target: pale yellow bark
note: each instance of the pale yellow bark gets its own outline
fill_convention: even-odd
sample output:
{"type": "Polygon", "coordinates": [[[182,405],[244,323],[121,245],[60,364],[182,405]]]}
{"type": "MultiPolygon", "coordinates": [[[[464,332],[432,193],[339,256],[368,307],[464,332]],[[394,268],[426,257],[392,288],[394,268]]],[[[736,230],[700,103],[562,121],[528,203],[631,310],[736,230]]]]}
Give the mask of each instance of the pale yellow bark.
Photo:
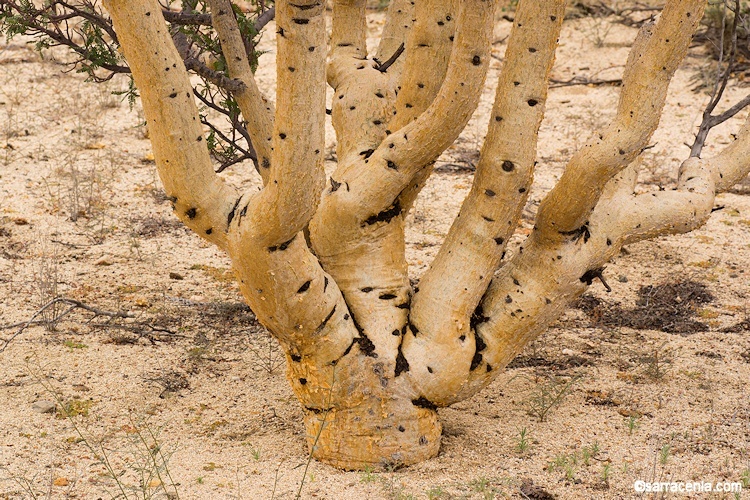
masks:
{"type": "MultiPolygon", "coordinates": [[[[487,134],[477,168],[472,188],[439,253],[420,282],[420,290],[415,295],[410,317],[421,333],[417,336],[405,336],[403,352],[411,367],[411,373],[426,398],[439,404],[460,389],[463,379],[455,374],[469,373],[476,348],[472,315],[499,265],[507,241],[514,231],[527,198],[533,176],[538,132],[543,116],[549,78],[566,5],[566,0],[543,2],[524,2],[519,4],[500,76],[487,134]]],[[[474,321],[482,321],[482,312],[478,309],[474,321]]]]}
{"type": "Polygon", "coordinates": [[[566,235],[582,227],[593,209],[605,184],[636,157],[648,145],[648,141],[658,124],[665,100],[668,86],[675,71],[685,55],[693,34],[702,16],[706,0],[680,0],[667,2],[654,29],[642,29],[632,48],[625,70],[621,95],[615,120],[594,142],[587,145],[572,158],[561,179],[540,206],[537,219],[537,227],[545,239],[566,239],[566,235]]]}
{"type": "Polygon", "coordinates": [[[106,0],[105,5],[111,16],[140,94],[155,158],[160,177],[177,216],[197,234],[222,248],[226,248],[227,219],[237,195],[217,177],[213,170],[189,79],[182,60],[174,46],[162,15],[159,3],[155,0],[126,1],[122,0],[106,0]]]}
{"type": "Polygon", "coordinates": [[[218,34],[230,76],[244,83],[244,88],[233,93],[247,125],[247,130],[257,154],[259,172],[263,179],[264,183],[268,182],[271,163],[272,138],[274,109],[272,103],[259,90],[250,66],[238,25],[232,9],[231,0],[208,0],[211,9],[212,23],[218,34]]]}

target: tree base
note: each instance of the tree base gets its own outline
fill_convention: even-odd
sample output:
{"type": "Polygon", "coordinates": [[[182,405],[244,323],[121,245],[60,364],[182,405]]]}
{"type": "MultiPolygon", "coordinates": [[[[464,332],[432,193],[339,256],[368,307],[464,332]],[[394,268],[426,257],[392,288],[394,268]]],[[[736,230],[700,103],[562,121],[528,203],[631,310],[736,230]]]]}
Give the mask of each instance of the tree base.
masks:
{"type": "Polygon", "coordinates": [[[344,409],[333,408],[327,411],[306,411],[305,420],[308,444],[314,458],[335,467],[347,470],[376,470],[391,469],[414,464],[433,458],[438,454],[442,429],[437,413],[434,409],[417,406],[408,400],[370,400],[356,408],[344,409]]]}

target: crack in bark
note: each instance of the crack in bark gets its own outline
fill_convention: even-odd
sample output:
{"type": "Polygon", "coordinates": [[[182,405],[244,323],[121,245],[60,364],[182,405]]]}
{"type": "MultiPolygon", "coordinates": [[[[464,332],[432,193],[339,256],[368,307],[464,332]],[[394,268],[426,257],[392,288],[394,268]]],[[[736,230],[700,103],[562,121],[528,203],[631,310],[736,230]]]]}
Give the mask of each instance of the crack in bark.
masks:
{"type": "Polygon", "coordinates": [[[423,396],[418,398],[411,401],[413,405],[418,407],[435,411],[437,410],[437,405],[432,402],[423,396]]]}
{"type": "Polygon", "coordinates": [[[385,210],[375,215],[369,217],[362,226],[367,225],[372,225],[381,222],[389,223],[392,219],[400,215],[402,211],[402,208],[400,204],[400,201],[397,196],[396,201],[389,207],[385,210]]]}
{"type": "Polygon", "coordinates": [[[402,373],[410,370],[410,366],[403,353],[401,346],[399,346],[397,355],[396,360],[394,376],[397,377],[402,373]]]}

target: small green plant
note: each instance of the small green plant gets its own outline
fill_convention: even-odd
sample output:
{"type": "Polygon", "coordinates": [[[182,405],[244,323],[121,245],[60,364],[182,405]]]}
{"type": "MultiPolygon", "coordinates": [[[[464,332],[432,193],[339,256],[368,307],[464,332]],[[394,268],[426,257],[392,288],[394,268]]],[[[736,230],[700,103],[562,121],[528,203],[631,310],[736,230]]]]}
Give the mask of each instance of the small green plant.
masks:
{"type": "Polygon", "coordinates": [[[437,500],[445,497],[446,493],[443,491],[441,487],[433,487],[427,491],[427,496],[428,500],[437,500]]]}
{"type": "Polygon", "coordinates": [[[626,428],[628,429],[628,433],[631,437],[635,431],[640,425],[639,419],[635,416],[631,414],[625,421],[626,428]]]}
{"type": "Polygon", "coordinates": [[[669,459],[671,450],[671,446],[670,444],[666,444],[660,449],[659,454],[659,463],[662,465],[666,465],[669,459]]]}
{"type": "Polygon", "coordinates": [[[746,468],[742,473],[740,477],[740,481],[744,490],[750,488],[750,468],[746,468]]]}
{"type": "Polygon", "coordinates": [[[563,401],[572,391],[576,383],[580,381],[582,377],[578,375],[568,377],[548,375],[544,377],[542,383],[537,384],[529,397],[525,402],[528,414],[538,419],[539,422],[545,422],[550,411],[555,407],[560,405],[563,401]]]}
{"type": "Polygon", "coordinates": [[[204,482],[204,478],[201,476],[199,476],[196,480],[197,483],[199,484],[203,484],[204,482]]]}
{"type": "Polygon", "coordinates": [[[373,469],[370,465],[366,465],[364,470],[361,474],[360,477],[360,481],[364,483],[369,483],[375,481],[376,477],[377,476],[373,473],[373,469]]]}
{"type": "Polygon", "coordinates": [[[597,456],[600,452],[599,446],[596,442],[589,446],[584,446],[580,451],[578,450],[571,454],[565,454],[557,455],[552,462],[547,465],[547,470],[551,472],[558,471],[562,471],[567,482],[572,483],[576,481],[576,475],[580,467],[589,467],[591,463],[591,459],[597,456]]]}
{"type": "Polygon", "coordinates": [[[86,344],[72,340],[68,340],[63,341],[64,346],[71,349],[84,349],[88,347],[86,344]]]}
{"type": "Polygon", "coordinates": [[[516,445],[516,449],[522,454],[527,451],[529,447],[528,432],[525,426],[519,433],[518,441],[516,445]]]}
{"type": "Polygon", "coordinates": [[[609,484],[609,480],[611,473],[611,463],[607,463],[603,465],[601,476],[602,482],[602,483],[607,484],[609,484]]]}

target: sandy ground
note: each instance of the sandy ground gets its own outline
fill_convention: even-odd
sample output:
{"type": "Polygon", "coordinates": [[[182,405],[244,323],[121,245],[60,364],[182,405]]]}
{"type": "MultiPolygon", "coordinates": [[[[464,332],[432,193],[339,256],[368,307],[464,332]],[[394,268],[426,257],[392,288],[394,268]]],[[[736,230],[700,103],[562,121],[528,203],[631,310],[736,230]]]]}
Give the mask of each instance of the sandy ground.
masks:
{"type": "MultiPolygon", "coordinates": [[[[301,411],[285,380],[283,359],[268,335],[242,304],[225,256],[184,229],[172,215],[156,175],[138,106],[131,109],[110,92],[124,87],[124,80],[96,86],[17,43],[0,47],[0,326],[28,320],[54,296],[74,299],[104,311],[127,311],[133,318],[114,319],[77,309],[53,327],[30,326],[0,353],[0,498],[109,498],[113,496],[172,498],[293,498],[301,488],[303,498],[346,499],[471,498],[634,498],[633,481],[744,481],[746,498],[750,487],[750,183],[717,197],[718,210],[705,227],[691,234],[632,245],[605,270],[612,292],[595,283],[579,308],[573,309],[531,346],[482,394],[440,412],[446,430],[438,458],[389,473],[343,472],[307,459],[301,411]],[[51,413],[39,413],[39,401],[55,404],[51,413]]],[[[419,276],[434,255],[472,181],[471,166],[482,140],[500,61],[494,60],[480,109],[453,148],[444,155],[409,219],[408,256],[414,276],[419,276]]],[[[551,90],[541,134],[537,180],[517,240],[527,234],[538,202],[559,176],[572,153],[613,116],[617,86],[567,86],[551,90]]],[[[698,122],[707,95],[693,92],[691,79],[707,61],[697,47],[677,74],[653,148],[643,154],[643,190],[670,189],[698,122]]],[[[566,21],[553,78],[618,78],[636,30],[601,19],[566,21]]],[[[705,155],[720,150],[745,117],[745,112],[712,133],[705,155]]],[[[273,44],[267,40],[258,78],[264,89],[273,92],[273,44]]],[[[249,165],[242,165],[223,174],[234,185],[246,188],[259,184],[249,165]]],[[[495,56],[500,60],[511,23],[498,19],[495,56]]],[[[48,319],[69,307],[60,303],[35,318],[48,319]]],[[[731,103],[747,90],[733,87],[726,96],[731,103]]],[[[372,18],[373,34],[381,28],[382,18],[372,18]]],[[[16,329],[3,329],[0,339],[9,339],[16,329]]],[[[705,498],[735,498],[734,494],[712,494],[705,498]]]]}

